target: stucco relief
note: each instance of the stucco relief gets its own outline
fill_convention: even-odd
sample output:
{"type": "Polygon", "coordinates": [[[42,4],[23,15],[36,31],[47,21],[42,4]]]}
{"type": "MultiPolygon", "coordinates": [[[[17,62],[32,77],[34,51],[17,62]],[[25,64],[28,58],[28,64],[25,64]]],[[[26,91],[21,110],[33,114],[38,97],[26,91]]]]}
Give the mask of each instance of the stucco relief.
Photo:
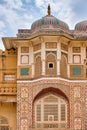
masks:
{"type": "Polygon", "coordinates": [[[81,116],[81,104],[78,102],[77,101],[74,105],[74,116],[81,116]]]}
{"type": "Polygon", "coordinates": [[[47,83],[43,81],[43,83],[41,83],[41,82],[36,84],[36,83],[32,85],[33,89],[33,98],[41,91],[44,89],[51,87],[55,89],[55,88],[60,90],[61,91],[69,98],[70,96],[70,89],[68,85],[66,85],[62,84],[64,85],[57,83],[56,84],[54,80],[54,84],[53,81],[51,84],[51,81],[47,81],[49,82],[47,83]]]}
{"type": "Polygon", "coordinates": [[[76,86],[78,87],[74,87],[74,98],[80,98],[80,86],[76,86]]]}
{"type": "Polygon", "coordinates": [[[28,124],[29,110],[29,104],[28,100],[29,96],[28,98],[29,94],[27,93],[29,93],[27,83],[21,83],[23,84],[18,84],[17,89],[18,90],[17,93],[18,97],[17,98],[17,129],[20,130],[28,130],[28,124]]]}
{"type": "Polygon", "coordinates": [[[23,101],[22,103],[21,101],[21,117],[26,117],[26,114],[28,117],[28,102],[23,101]]]}
{"type": "Polygon", "coordinates": [[[81,130],[83,127],[83,130],[85,130],[85,125],[81,125],[84,124],[84,115],[83,117],[85,110],[84,112],[85,104],[83,103],[84,101],[84,95],[85,89],[84,88],[85,84],[81,83],[80,84],[78,83],[75,84],[75,83],[72,84],[73,88],[73,93],[72,97],[73,95],[73,99],[72,103],[74,107],[74,114],[72,115],[74,120],[74,129],[77,130],[81,130]]]}
{"type": "Polygon", "coordinates": [[[27,98],[28,96],[28,92],[29,94],[28,89],[27,87],[21,87],[21,97],[23,98],[27,98]]]}

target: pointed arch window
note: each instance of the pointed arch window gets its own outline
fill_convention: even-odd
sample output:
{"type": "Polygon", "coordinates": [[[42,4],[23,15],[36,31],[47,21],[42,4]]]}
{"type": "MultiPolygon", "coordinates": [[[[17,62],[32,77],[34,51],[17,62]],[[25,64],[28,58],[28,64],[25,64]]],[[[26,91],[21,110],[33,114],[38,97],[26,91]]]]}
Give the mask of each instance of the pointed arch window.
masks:
{"type": "Polygon", "coordinates": [[[45,65],[46,71],[46,75],[51,76],[55,76],[57,74],[57,70],[56,57],[56,52],[47,52],[46,59],[46,67],[45,65]]]}

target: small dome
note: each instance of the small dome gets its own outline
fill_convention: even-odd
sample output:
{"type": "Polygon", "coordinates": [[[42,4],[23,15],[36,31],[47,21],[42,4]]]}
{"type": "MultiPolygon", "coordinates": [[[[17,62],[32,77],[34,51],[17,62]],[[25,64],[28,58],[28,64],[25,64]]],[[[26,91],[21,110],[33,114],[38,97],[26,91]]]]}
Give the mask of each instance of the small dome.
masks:
{"type": "Polygon", "coordinates": [[[36,21],[32,24],[31,28],[32,32],[35,31],[42,29],[42,30],[45,29],[58,29],[65,30],[69,30],[69,29],[68,25],[64,22],[58,19],[52,15],[51,14],[50,5],[48,5],[48,15],[47,15],[36,21]]]}
{"type": "Polygon", "coordinates": [[[75,30],[78,31],[87,31],[87,21],[83,21],[78,23],[77,23],[75,27],[75,30]]]}

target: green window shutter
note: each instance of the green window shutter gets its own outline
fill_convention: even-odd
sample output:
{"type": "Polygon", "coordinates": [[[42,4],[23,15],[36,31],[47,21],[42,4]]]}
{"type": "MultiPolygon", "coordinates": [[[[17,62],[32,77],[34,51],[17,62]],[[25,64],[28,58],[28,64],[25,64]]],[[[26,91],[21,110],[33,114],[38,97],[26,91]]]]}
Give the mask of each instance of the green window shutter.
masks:
{"type": "Polygon", "coordinates": [[[21,68],[20,71],[20,75],[23,76],[28,76],[29,74],[29,68],[21,68]]]}
{"type": "Polygon", "coordinates": [[[72,74],[76,76],[80,76],[82,73],[81,67],[73,67],[72,70],[72,74]]]}

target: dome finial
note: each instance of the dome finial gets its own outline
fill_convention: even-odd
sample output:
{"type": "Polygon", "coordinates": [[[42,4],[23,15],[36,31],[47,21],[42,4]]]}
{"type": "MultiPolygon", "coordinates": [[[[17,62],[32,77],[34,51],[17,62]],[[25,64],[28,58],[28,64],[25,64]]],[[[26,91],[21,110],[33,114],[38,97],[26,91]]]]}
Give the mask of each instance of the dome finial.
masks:
{"type": "Polygon", "coordinates": [[[51,13],[50,3],[49,5],[48,3],[48,15],[52,14],[51,13]]]}

